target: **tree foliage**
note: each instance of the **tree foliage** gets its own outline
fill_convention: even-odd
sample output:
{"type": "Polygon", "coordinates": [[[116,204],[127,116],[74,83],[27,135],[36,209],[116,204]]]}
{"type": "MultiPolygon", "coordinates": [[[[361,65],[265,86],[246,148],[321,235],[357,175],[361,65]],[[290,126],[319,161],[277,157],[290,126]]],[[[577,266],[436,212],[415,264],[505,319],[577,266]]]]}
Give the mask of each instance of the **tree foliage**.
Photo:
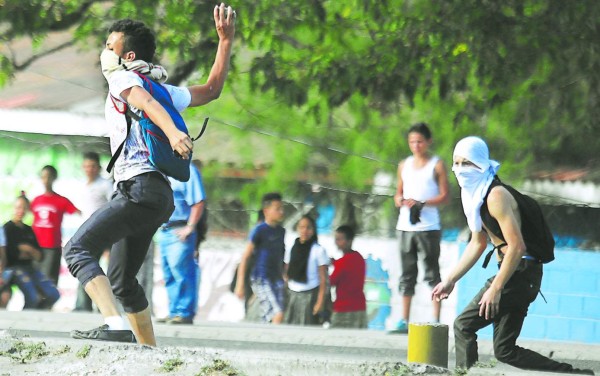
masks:
{"type": "MultiPolygon", "coordinates": [[[[531,0],[445,0],[346,0],[259,0],[236,6],[238,17],[238,42],[224,99],[207,108],[221,118],[245,127],[243,132],[259,129],[308,143],[310,147],[279,140],[273,148],[275,163],[262,188],[275,188],[278,181],[289,182],[298,171],[307,171],[310,165],[322,164],[332,172],[340,185],[357,188],[366,187],[376,170],[394,171],[396,161],[408,153],[404,132],[413,121],[428,121],[433,127],[437,152],[449,161],[454,142],[465,135],[476,134],[488,139],[494,158],[505,161],[503,173],[522,178],[528,170],[556,165],[591,165],[600,149],[600,55],[596,51],[599,29],[600,5],[597,1],[531,0]]],[[[156,30],[161,59],[171,64],[171,83],[198,81],[211,67],[217,40],[212,19],[213,2],[201,0],[162,1],[138,0],[94,1],[4,0],[0,12],[0,36],[4,43],[26,35],[34,39],[38,55],[46,53],[41,42],[50,31],[71,30],[76,41],[86,46],[93,37],[101,47],[108,24],[115,19],[127,17],[143,20],[156,30]]],[[[13,73],[27,66],[6,52],[0,56],[0,84],[7,82],[13,73]]]]}

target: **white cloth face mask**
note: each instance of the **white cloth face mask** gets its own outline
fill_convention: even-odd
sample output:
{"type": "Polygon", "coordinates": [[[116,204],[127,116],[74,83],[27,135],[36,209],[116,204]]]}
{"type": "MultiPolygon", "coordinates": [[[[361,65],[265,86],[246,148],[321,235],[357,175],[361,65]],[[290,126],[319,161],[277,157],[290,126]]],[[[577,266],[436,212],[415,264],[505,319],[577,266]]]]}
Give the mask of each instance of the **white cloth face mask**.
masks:
{"type": "Polygon", "coordinates": [[[478,186],[484,177],[484,175],[480,169],[474,166],[457,166],[453,166],[452,170],[454,173],[461,188],[465,189],[470,190],[478,186]]]}
{"type": "Polygon", "coordinates": [[[107,81],[112,73],[117,70],[124,68],[120,66],[126,61],[111,50],[104,49],[100,55],[100,59],[102,72],[105,77],[107,81]]]}

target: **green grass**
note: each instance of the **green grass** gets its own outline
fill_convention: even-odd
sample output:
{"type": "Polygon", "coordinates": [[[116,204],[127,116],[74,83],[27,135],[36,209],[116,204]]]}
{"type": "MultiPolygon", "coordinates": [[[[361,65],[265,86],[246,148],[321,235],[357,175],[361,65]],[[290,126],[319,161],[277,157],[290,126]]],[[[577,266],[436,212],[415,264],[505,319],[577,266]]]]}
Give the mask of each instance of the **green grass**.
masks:
{"type": "Polygon", "coordinates": [[[179,369],[184,363],[182,359],[178,358],[173,358],[165,361],[162,366],[158,369],[158,371],[163,372],[172,372],[179,369]]]}
{"type": "Polygon", "coordinates": [[[87,344],[86,343],[76,354],[77,358],[83,359],[88,357],[90,353],[91,347],[91,345],[87,344]]]}
{"type": "MultiPolygon", "coordinates": [[[[476,362],[473,366],[473,367],[482,368],[492,368],[496,367],[498,361],[496,359],[492,358],[489,362],[476,362]]],[[[459,367],[458,367],[454,369],[453,376],[464,376],[468,374],[468,369],[459,367]]]]}
{"type": "Polygon", "coordinates": [[[384,372],[383,376],[408,376],[413,374],[410,367],[406,365],[402,364],[398,365],[396,365],[393,370],[384,372]]]}
{"type": "Polygon", "coordinates": [[[483,368],[492,368],[496,367],[497,363],[497,360],[493,358],[488,362],[484,363],[485,362],[479,362],[479,361],[474,364],[474,367],[483,368]]]}
{"type": "Polygon", "coordinates": [[[194,376],[244,376],[241,372],[232,367],[228,362],[220,359],[214,359],[213,364],[203,367],[200,372],[194,376]]]}
{"type": "Polygon", "coordinates": [[[19,340],[14,343],[8,350],[0,353],[0,356],[5,356],[10,358],[10,359],[19,363],[25,363],[36,360],[48,355],[49,353],[44,342],[32,343],[27,343],[19,340]]]}
{"type": "Polygon", "coordinates": [[[54,355],[61,355],[70,352],[71,350],[70,346],[66,345],[60,347],[53,352],[54,355]]]}

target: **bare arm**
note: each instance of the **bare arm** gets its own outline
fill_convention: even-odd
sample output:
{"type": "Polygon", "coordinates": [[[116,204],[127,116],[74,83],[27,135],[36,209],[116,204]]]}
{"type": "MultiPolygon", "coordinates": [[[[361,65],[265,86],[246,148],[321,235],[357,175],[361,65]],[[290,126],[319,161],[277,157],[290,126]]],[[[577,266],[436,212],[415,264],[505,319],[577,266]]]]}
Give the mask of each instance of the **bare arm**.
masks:
{"type": "Polygon", "coordinates": [[[462,256],[457,264],[446,279],[438,284],[432,291],[432,299],[439,301],[443,299],[446,299],[453,290],[454,286],[473,266],[480,257],[487,246],[486,235],[483,231],[475,233],[472,233],[471,239],[466,248],[462,256]]]}
{"type": "MultiPolygon", "coordinates": [[[[4,246],[0,246],[0,281],[1,279],[1,275],[5,268],[7,263],[6,253],[6,249],[4,246]]],[[[2,230],[1,228],[0,231],[2,230]]]]}
{"type": "Polygon", "coordinates": [[[285,263],[284,262],[283,269],[283,279],[286,284],[288,283],[289,279],[288,272],[289,268],[289,264],[285,263]]]}
{"type": "Polygon", "coordinates": [[[121,92],[121,97],[129,104],[143,111],[165,134],[169,140],[171,146],[174,151],[180,154],[183,158],[188,159],[189,155],[193,148],[193,144],[189,136],[185,133],[177,129],[171,117],[161,104],[152,97],[143,87],[138,86],[134,86],[121,92]]]}
{"type": "Polygon", "coordinates": [[[330,284],[333,286],[337,286],[338,283],[341,275],[340,266],[342,261],[338,260],[334,260],[332,259],[331,263],[333,264],[334,268],[333,272],[332,273],[329,278],[330,284]]]}
{"type": "Polygon", "coordinates": [[[184,241],[189,235],[195,231],[196,226],[202,215],[204,210],[205,202],[201,201],[191,206],[190,215],[187,221],[187,225],[177,232],[177,235],[181,241],[184,241]]]}
{"type": "Polygon", "coordinates": [[[502,290],[517,268],[523,255],[525,254],[526,248],[520,228],[520,216],[518,212],[518,207],[514,199],[507,190],[502,187],[495,187],[490,193],[487,201],[490,214],[497,220],[507,245],[505,249],[504,257],[498,272],[491,284],[490,288],[484,294],[480,302],[480,316],[485,316],[486,319],[492,318],[498,313],[501,294],[502,290]]]}
{"type": "Polygon", "coordinates": [[[399,163],[397,171],[397,188],[396,193],[394,197],[395,206],[399,208],[402,206],[404,200],[403,195],[403,181],[401,176],[402,168],[403,170],[404,161],[403,161],[399,163]]]}
{"type": "Polygon", "coordinates": [[[188,219],[188,226],[190,226],[195,227],[204,213],[205,204],[204,200],[197,203],[191,207],[190,217],[188,219]]]}
{"type": "Polygon", "coordinates": [[[249,242],[246,247],[242,255],[239,267],[238,266],[238,271],[236,283],[235,294],[241,299],[243,299],[245,295],[245,278],[247,270],[248,261],[254,250],[254,244],[251,242],[249,242]]]}
{"type": "Polygon", "coordinates": [[[327,265],[319,266],[318,273],[319,271],[319,288],[317,300],[313,309],[313,315],[315,315],[322,311],[324,306],[324,301],[326,289],[327,269],[327,265]]]}
{"type": "Polygon", "coordinates": [[[438,160],[434,169],[435,175],[439,190],[439,194],[431,199],[426,200],[425,205],[432,206],[436,206],[448,203],[449,197],[449,189],[448,176],[447,171],[442,161],[438,160]]]}
{"type": "Polygon", "coordinates": [[[192,96],[190,107],[200,106],[210,102],[218,98],[224,86],[225,80],[228,74],[231,51],[235,32],[235,13],[230,6],[226,9],[222,2],[220,6],[215,7],[214,12],[214,17],[216,29],[219,37],[219,42],[215,59],[207,80],[206,84],[192,86],[188,88],[192,96]]]}
{"type": "Polygon", "coordinates": [[[467,246],[463,255],[453,270],[447,278],[450,282],[455,283],[459,281],[473,266],[481,256],[487,245],[487,240],[485,232],[481,231],[482,232],[472,233],[471,239],[467,246]]]}

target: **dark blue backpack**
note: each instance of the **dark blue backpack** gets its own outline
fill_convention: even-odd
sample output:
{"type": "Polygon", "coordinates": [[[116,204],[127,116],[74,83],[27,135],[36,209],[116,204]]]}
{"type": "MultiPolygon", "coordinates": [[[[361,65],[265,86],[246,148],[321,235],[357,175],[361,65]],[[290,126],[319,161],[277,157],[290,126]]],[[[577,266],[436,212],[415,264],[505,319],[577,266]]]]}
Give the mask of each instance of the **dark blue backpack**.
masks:
{"type": "MultiPolygon", "coordinates": [[[[177,180],[184,182],[189,181],[190,173],[189,167],[192,156],[190,155],[189,159],[183,159],[178,153],[174,152],[167,137],[161,129],[148,118],[146,114],[142,112],[142,117],[132,111],[126,103],[125,110],[121,111],[116,104],[115,99],[111,96],[117,110],[125,115],[127,123],[127,136],[123,142],[112,157],[107,167],[109,173],[120,154],[129,135],[131,127],[131,118],[135,119],[140,125],[145,142],[149,152],[149,161],[159,170],[165,174],[177,180]]],[[[143,88],[150,93],[154,99],[158,101],[170,115],[177,129],[187,134],[189,133],[186,125],[181,115],[174,106],[172,99],[167,89],[161,84],[151,80],[138,72],[134,72],[143,80],[143,88]]],[[[194,141],[200,138],[204,132],[209,118],[206,118],[199,136],[191,140],[194,141]]]]}

